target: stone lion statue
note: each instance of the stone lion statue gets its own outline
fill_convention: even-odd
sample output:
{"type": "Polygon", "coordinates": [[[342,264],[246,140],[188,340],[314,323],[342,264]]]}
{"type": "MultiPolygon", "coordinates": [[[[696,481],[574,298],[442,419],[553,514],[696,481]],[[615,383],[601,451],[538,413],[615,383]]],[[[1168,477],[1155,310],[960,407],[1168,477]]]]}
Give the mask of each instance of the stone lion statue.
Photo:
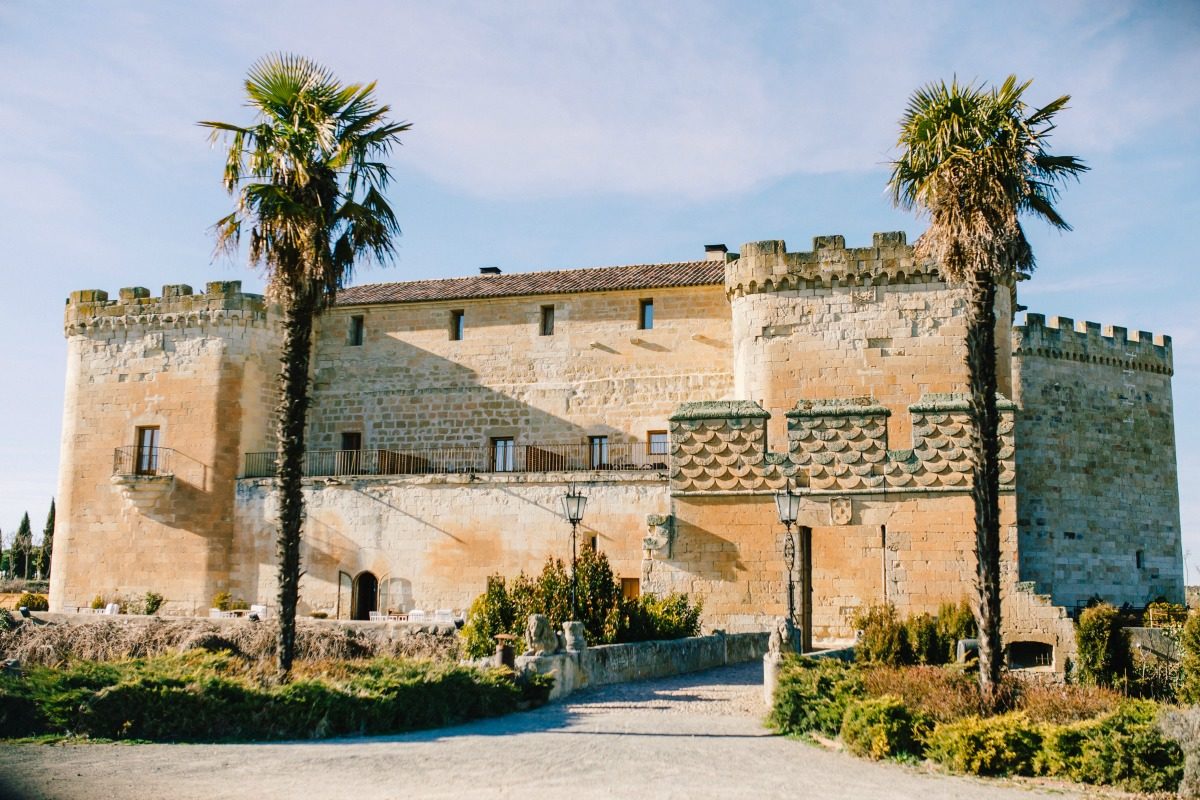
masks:
{"type": "Polygon", "coordinates": [[[768,653],[778,656],[782,654],[796,651],[797,630],[791,620],[785,617],[780,617],[770,632],[768,643],[768,653]]]}
{"type": "Polygon", "coordinates": [[[547,616],[540,614],[531,614],[528,619],[525,636],[527,649],[525,655],[545,655],[555,653],[559,648],[558,636],[552,627],[547,616]]]}

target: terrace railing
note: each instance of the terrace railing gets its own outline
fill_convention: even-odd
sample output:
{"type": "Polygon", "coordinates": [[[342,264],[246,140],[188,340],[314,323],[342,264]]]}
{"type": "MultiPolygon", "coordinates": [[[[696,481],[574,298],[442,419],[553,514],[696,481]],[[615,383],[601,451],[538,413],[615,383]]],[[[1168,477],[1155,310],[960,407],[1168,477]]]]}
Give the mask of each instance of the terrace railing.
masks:
{"type": "MultiPolygon", "coordinates": [[[[667,470],[668,458],[666,452],[651,452],[646,442],[577,443],[513,445],[505,443],[497,446],[472,447],[421,447],[392,450],[324,450],[307,452],[305,459],[305,475],[311,477],[375,475],[522,473],[577,470],[667,470]]],[[[276,452],[246,454],[243,478],[270,477],[276,474],[276,452]]]]}

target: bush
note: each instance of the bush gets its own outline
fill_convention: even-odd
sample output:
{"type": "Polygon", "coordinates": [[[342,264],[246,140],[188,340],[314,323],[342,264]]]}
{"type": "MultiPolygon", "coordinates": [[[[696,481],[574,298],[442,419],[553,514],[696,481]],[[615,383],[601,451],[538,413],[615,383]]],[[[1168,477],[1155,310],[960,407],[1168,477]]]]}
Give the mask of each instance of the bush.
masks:
{"type": "Polygon", "coordinates": [[[1128,632],[1124,630],[1118,610],[1110,604],[1100,603],[1083,611],[1079,619],[1077,629],[1077,642],[1078,660],[1076,666],[1077,679],[1085,685],[1112,686],[1124,683],[1131,660],[1128,632]]]}
{"type": "Polygon", "coordinates": [[[943,603],[939,607],[936,619],[938,637],[945,650],[945,663],[953,663],[957,657],[956,649],[958,640],[978,638],[978,631],[974,616],[968,603],[965,599],[955,603],[943,603]]]}
{"type": "MultiPolygon", "coordinates": [[[[702,606],[690,602],[686,594],[673,593],[662,597],[648,594],[634,600],[625,600],[605,555],[585,546],[577,561],[579,621],[584,623],[586,641],[592,645],[609,643],[681,638],[698,634],[702,606]]],[[[486,591],[472,603],[462,631],[465,653],[472,658],[485,657],[495,651],[495,635],[502,633],[523,637],[530,614],[545,614],[556,631],[572,618],[570,573],[562,560],[550,557],[536,579],[521,573],[509,583],[500,575],[489,577],[486,591]]]]}
{"type": "Polygon", "coordinates": [[[856,755],[869,757],[876,760],[901,756],[920,756],[923,749],[922,741],[928,733],[929,723],[922,715],[912,713],[900,698],[890,695],[853,701],[846,708],[840,732],[841,738],[848,750],[856,755]]]}
{"type": "Polygon", "coordinates": [[[97,594],[92,600],[90,604],[91,609],[96,610],[100,610],[106,608],[107,603],[105,598],[101,595],[97,594]]]}
{"type": "Polygon", "coordinates": [[[958,670],[932,666],[898,668],[882,666],[872,666],[861,669],[863,685],[867,694],[874,697],[893,695],[902,700],[907,707],[936,722],[948,722],[979,714],[983,711],[978,682],[975,677],[958,670]]]}
{"type": "Polygon", "coordinates": [[[818,659],[788,656],[781,665],[772,708],[768,720],[769,724],[782,734],[801,734],[814,731],[835,737],[840,731],[847,706],[864,695],[861,677],[854,667],[835,659],[818,659]]]}
{"type": "Polygon", "coordinates": [[[32,611],[49,611],[49,606],[48,599],[45,595],[41,594],[26,592],[19,597],[17,604],[18,607],[25,607],[32,611]]]}
{"type": "Polygon", "coordinates": [[[144,596],[143,601],[143,610],[146,615],[154,615],[162,606],[165,600],[163,595],[149,590],[144,596]]]}
{"type": "Polygon", "coordinates": [[[684,638],[699,635],[702,603],[692,604],[686,594],[672,593],[660,597],[650,593],[625,602],[623,623],[618,635],[618,641],[641,641],[684,638]]]}
{"type": "Polygon", "coordinates": [[[1150,701],[1130,701],[1103,717],[1067,725],[1050,727],[1046,731],[1039,766],[1044,773],[1092,784],[1111,784],[1134,792],[1165,792],[1177,789],[1183,772],[1183,754],[1178,744],[1165,738],[1155,723],[1161,707],[1150,701]]]}
{"type": "Polygon", "coordinates": [[[1160,599],[1148,604],[1143,615],[1143,626],[1154,628],[1169,628],[1181,625],[1186,621],[1188,614],[1187,606],[1160,599]]]}
{"type": "Polygon", "coordinates": [[[871,606],[857,614],[853,620],[854,627],[862,632],[854,653],[857,660],[868,663],[877,663],[895,666],[912,663],[912,656],[909,649],[904,627],[894,607],[890,604],[871,606]]]}
{"type": "Polygon", "coordinates": [[[987,718],[974,717],[937,725],[927,739],[926,756],[953,772],[977,775],[1033,775],[1036,771],[1036,764],[1041,744],[1041,733],[1022,711],[1013,713],[987,718]]]}
{"type": "Polygon", "coordinates": [[[1122,695],[1114,690],[1092,686],[1031,683],[1019,683],[1016,692],[1016,707],[1027,714],[1032,721],[1039,723],[1066,724],[1089,719],[1115,710],[1123,700],[1122,695]]]}
{"type": "Polygon", "coordinates": [[[909,652],[914,663],[924,665],[939,665],[947,662],[947,647],[939,635],[936,618],[922,612],[905,620],[905,635],[909,652]]]}
{"type": "Polygon", "coordinates": [[[1179,693],[1181,702],[1188,704],[1195,704],[1200,703],[1200,614],[1194,613],[1189,615],[1183,627],[1180,637],[1182,683],[1179,693]]]}
{"type": "Polygon", "coordinates": [[[553,680],[537,675],[517,680],[508,670],[480,670],[453,665],[382,658],[367,662],[341,662],[298,669],[295,681],[282,687],[254,680],[240,660],[228,654],[189,654],[100,666],[81,665],[63,670],[34,669],[27,679],[0,677],[0,735],[15,736],[46,732],[121,739],[134,738],[170,741],[202,741],[252,739],[313,738],[361,733],[380,734],[455,723],[474,718],[505,713],[546,701],[553,680]]]}

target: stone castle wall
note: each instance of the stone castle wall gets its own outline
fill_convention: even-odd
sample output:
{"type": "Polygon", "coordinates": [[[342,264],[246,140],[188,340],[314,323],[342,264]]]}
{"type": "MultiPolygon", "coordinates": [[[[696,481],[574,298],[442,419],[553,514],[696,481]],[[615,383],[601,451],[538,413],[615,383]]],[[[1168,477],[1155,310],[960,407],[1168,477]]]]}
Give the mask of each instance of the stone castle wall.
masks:
{"type": "Polygon", "coordinates": [[[1173,367],[1170,337],[1112,327],[1029,313],[1024,324],[1014,329],[1013,352],[1016,398],[1020,411],[1017,420],[1018,519],[1021,532],[1021,574],[1060,605],[1080,606],[1096,595],[1116,604],[1143,605],[1160,595],[1181,603],[1184,595],[1171,383],[1173,367]]]}
{"type": "MultiPolygon", "coordinates": [[[[302,613],[318,610],[347,617],[349,598],[344,590],[339,602],[339,572],[351,579],[368,570],[385,586],[382,604],[395,609],[465,609],[485,588],[488,575],[514,576],[521,571],[538,573],[548,556],[571,562],[570,525],[562,515],[561,498],[572,480],[589,496],[585,516],[577,535],[580,549],[594,538],[597,549],[608,556],[616,578],[641,578],[641,549],[648,513],[667,514],[669,503],[666,481],[654,472],[616,471],[609,473],[553,473],[419,476],[305,481],[306,519],[301,593],[302,613]]],[[[243,480],[238,485],[231,593],[245,599],[273,597],[276,585],[274,530],[278,498],[270,480],[243,480]]]]}
{"type": "Polygon", "coordinates": [[[273,447],[269,421],[278,353],[275,331],[261,297],[240,293],[240,282],[208,284],[205,294],[194,294],[188,286],[165,286],[162,297],[154,298],[142,287],[123,289],[115,300],[96,290],[71,293],[65,316],[68,356],[56,537],[50,597],[53,609],[89,605],[96,595],[133,597],[155,590],[169,599],[168,610],[188,613],[207,608],[212,595],[228,586],[234,535],[234,490],[243,452],[273,447]],[[121,479],[114,478],[114,449],[133,445],[138,426],[159,426],[165,470],[171,474],[121,479]]]}
{"type": "Polygon", "coordinates": [[[342,431],[362,432],[365,449],[400,449],[413,446],[476,447],[486,445],[491,437],[513,436],[518,444],[583,442],[590,435],[609,435],[612,441],[645,441],[648,430],[666,430],[669,414],[683,401],[726,397],[733,389],[728,306],[719,286],[339,307],[322,317],[317,340],[310,431],[311,449],[339,449],[342,431]],[[366,335],[361,347],[346,344],[351,316],[363,315],[366,335]],[[654,299],[654,328],[638,330],[639,301],[654,299]],[[451,311],[464,312],[464,337],[457,342],[449,338],[451,311]],[[540,336],[541,307],[554,306],[554,335],[540,336]]]}
{"type": "MultiPolygon", "coordinates": [[[[811,252],[788,252],[782,240],[748,243],[727,265],[726,286],[730,299],[734,345],[735,397],[757,401],[773,415],[768,438],[776,444],[784,437],[784,413],[801,400],[867,396],[894,413],[890,421],[893,441],[904,442],[910,434],[905,410],[923,394],[961,392],[966,383],[965,350],[966,290],[946,285],[934,264],[917,261],[902,232],[874,234],[872,247],[846,248],[842,235],[815,237],[811,252]]],[[[1002,290],[997,297],[997,342],[1008,343],[1011,317],[1011,293],[1002,290]]],[[[999,392],[1010,396],[1008,349],[998,348],[999,392]]]]}

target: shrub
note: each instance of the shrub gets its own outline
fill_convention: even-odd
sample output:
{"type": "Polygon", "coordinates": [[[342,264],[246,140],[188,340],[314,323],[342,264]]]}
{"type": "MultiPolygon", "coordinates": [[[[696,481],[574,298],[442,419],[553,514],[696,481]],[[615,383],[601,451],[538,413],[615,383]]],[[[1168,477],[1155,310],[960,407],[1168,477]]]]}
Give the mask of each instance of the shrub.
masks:
{"type": "Polygon", "coordinates": [[[0,608],[0,632],[6,632],[14,630],[18,625],[16,620],[8,609],[0,608]]]}
{"type": "Polygon", "coordinates": [[[98,594],[92,600],[90,604],[91,609],[96,610],[104,609],[106,607],[107,603],[104,597],[98,594]]]}
{"type": "Polygon", "coordinates": [[[48,732],[120,738],[196,741],[250,739],[311,738],[360,733],[389,733],[451,723],[503,713],[545,701],[553,679],[538,675],[516,680],[507,670],[478,670],[455,665],[380,659],[360,663],[338,662],[321,669],[310,666],[298,671],[294,682],[282,687],[255,681],[241,661],[229,655],[189,654],[105,665],[81,665],[63,670],[35,669],[28,679],[0,678],[0,699],[5,700],[0,717],[0,734],[9,736],[48,732]]]}
{"type": "Polygon", "coordinates": [[[1016,708],[1024,712],[1032,721],[1040,723],[1066,724],[1089,719],[1116,710],[1123,698],[1121,694],[1111,689],[1092,686],[1028,683],[1020,683],[1016,692],[1016,708]]]}
{"type": "Polygon", "coordinates": [[[1151,701],[1130,701],[1121,705],[1117,710],[1099,718],[1067,725],[1050,727],[1046,731],[1039,766],[1044,773],[1092,784],[1113,784],[1130,791],[1143,792],[1175,791],[1180,781],[1183,770],[1183,754],[1178,744],[1165,738],[1156,723],[1160,707],[1151,701]]]}
{"type": "Polygon", "coordinates": [[[880,666],[869,666],[861,670],[863,684],[867,694],[874,697],[889,695],[897,696],[909,708],[936,722],[948,722],[979,714],[983,711],[978,682],[974,677],[958,670],[931,666],[899,668],[880,666]]]}
{"type": "Polygon", "coordinates": [[[26,592],[20,596],[17,603],[18,607],[25,607],[32,611],[48,611],[49,607],[48,598],[42,594],[26,592]]]}
{"type": "Polygon", "coordinates": [[[165,600],[161,594],[151,591],[147,591],[143,599],[143,610],[146,615],[154,615],[162,606],[165,600]]]}
{"type": "Polygon", "coordinates": [[[461,630],[464,651],[469,658],[484,658],[495,651],[497,634],[513,632],[514,626],[514,614],[513,607],[506,590],[504,578],[498,575],[494,575],[487,578],[486,592],[475,599],[469,609],[466,622],[461,630]]]}
{"type": "Polygon", "coordinates": [[[686,594],[672,593],[660,597],[653,594],[647,594],[626,602],[623,623],[618,635],[618,641],[640,641],[682,638],[699,635],[702,605],[699,601],[693,605],[686,594]]]}
{"type": "Polygon", "coordinates": [[[845,711],[840,733],[842,740],[850,752],[877,760],[885,758],[904,756],[920,756],[923,749],[922,740],[927,735],[930,725],[923,715],[912,713],[900,698],[890,695],[851,701],[845,711]]]}
{"type": "Polygon", "coordinates": [[[976,623],[968,602],[964,599],[956,603],[943,603],[939,607],[936,619],[936,623],[939,639],[945,649],[945,663],[953,663],[956,659],[956,649],[958,640],[977,638],[978,633],[976,623]]]}
{"type": "Polygon", "coordinates": [[[939,665],[948,662],[946,644],[939,635],[936,618],[923,612],[907,619],[904,626],[908,650],[914,663],[925,665],[939,665]]]}
{"type": "Polygon", "coordinates": [[[1200,703],[1200,614],[1194,613],[1189,615],[1184,625],[1180,636],[1182,683],[1179,693],[1181,701],[1188,704],[1195,704],[1200,703]]]}
{"type": "Polygon", "coordinates": [[[1128,633],[1123,628],[1118,610],[1110,604],[1102,603],[1086,609],[1080,616],[1077,629],[1077,642],[1078,660],[1076,666],[1077,676],[1080,682],[1087,685],[1112,686],[1124,681],[1131,659],[1128,633]]]}
{"type": "Polygon", "coordinates": [[[891,604],[871,606],[857,614],[853,621],[854,627],[862,632],[855,651],[855,656],[857,660],[869,663],[878,663],[894,666],[910,663],[912,658],[906,638],[904,626],[891,604]]]}
{"type": "Polygon", "coordinates": [[[831,736],[839,734],[848,703],[865,696],[860,675],[854,667],[835,659],[815,659],[803,657],[788,657],[781,665],[777,687],[768,721],[780,734],[800,734],[815,731],[831,736]]]}
{"type": "Polygon", "coordinates": [[[1041,743],[1041,733],[1022,711],[989,718],[971,717],[955,722],[937,724],[927,740],[926,756],[954,772],[978,775],[1035,775],[1037,758],[1041,743]]]}
{"type": "Polygon", "coordinates": [[[1180,625],[1186,621],[1188,614],[1187,606],[1160,599],[1148,604],[1143,615],[1143,626],[1154,628],[1168,628],[1180,625]]]}

